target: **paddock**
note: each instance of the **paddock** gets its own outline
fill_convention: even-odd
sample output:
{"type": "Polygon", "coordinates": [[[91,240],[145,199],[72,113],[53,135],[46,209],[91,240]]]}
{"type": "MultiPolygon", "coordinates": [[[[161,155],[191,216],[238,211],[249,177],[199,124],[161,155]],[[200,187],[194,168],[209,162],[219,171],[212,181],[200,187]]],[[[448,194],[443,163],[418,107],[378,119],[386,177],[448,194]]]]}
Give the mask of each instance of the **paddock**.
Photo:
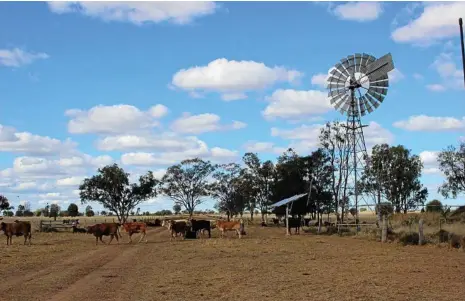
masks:
{"type": "Polygon", "coordinates": [[[70,233],[33,233],[32,246],[23,246],[18,238],[13,240],[13,246],[0,245],[0,284],[1,298],[8,301],[31,300],[57,301],[74,300],[187,300],[265,300],[269,301],[294,299],[333,300],[462,300],[465,293],[465,253],[458,250],[448,251],[446,247],[432,245],[403,247],[395,243],[381,243],[363,238],[317,235],[301,231],[300,235],[284,236],[282,227],[263,227],[246,225],[247,235],[240,239],[228,232],[228,238],[220,239],[217,230],[212,230],[212,238],[169,242],[169,232],[163,227],[152,228],[147,233],[149,243],[128,244],[127,234],[123,233],[123,243],[95,246],[92,235],[74,235],[70,233]]]}

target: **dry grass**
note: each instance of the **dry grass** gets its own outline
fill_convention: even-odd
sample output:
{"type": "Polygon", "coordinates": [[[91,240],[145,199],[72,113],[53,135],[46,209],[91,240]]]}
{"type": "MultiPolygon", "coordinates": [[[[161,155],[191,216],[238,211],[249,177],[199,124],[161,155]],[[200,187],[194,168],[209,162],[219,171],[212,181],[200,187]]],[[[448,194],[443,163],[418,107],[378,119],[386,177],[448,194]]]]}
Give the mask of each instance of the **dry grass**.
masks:
{"type": "MultiPolygon", "coordinates": [[[[217,231],[212,230],[212,239],[169,242],[168,232],[162,228],[151,229],[148,235],[149,243],[145,244],[95,245],[94,237],[84,234],[56,233],[34,233],[31,247],[21,245],[23,237],[13,238],[13,246],[0,245],[0,269],[2,300],[45,300],[49,301],[82,300],[246,300],[285,300],[291,299],[335,300],[462,300],[465,293],[464,253],[431,246],[416,246],[402,247],[396,244],[383,244],[351,237],[323,236],[304,234],[285,237],[283,227],[262,227],[249,226],[243,239],[239,240],[231,232],[228,239],[219,239],[217,231]]],[[[126,243],[128,238],[123,232],[123,238],[126,243]]]]}

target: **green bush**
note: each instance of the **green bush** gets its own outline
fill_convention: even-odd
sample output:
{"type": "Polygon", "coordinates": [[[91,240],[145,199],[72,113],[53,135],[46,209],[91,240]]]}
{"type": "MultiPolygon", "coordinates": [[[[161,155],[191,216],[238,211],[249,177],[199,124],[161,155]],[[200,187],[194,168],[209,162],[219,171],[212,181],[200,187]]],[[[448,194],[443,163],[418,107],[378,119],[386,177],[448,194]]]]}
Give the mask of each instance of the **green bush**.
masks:
{"type": "Polygon", "coordinates": [[[442,203],[438,200],[432,200],[426,204],[426,212],[442,212],[443,207],[442,203]]]}

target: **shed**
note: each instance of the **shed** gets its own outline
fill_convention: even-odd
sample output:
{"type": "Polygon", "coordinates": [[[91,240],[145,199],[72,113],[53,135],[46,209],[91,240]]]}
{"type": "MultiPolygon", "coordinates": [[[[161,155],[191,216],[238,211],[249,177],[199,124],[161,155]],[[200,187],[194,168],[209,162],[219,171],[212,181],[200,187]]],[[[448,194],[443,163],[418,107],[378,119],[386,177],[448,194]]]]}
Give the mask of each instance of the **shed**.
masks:
{"type": "Polygon", "coordinates": [[[269,206],[272,207],[278,207],[286,205],[286,235],[289,235],[289,204],[290,204],[299,199],[309,194],[307,193],[302,193],[304,194],[299,194],[282,200],[271,205],[269,206]]]}

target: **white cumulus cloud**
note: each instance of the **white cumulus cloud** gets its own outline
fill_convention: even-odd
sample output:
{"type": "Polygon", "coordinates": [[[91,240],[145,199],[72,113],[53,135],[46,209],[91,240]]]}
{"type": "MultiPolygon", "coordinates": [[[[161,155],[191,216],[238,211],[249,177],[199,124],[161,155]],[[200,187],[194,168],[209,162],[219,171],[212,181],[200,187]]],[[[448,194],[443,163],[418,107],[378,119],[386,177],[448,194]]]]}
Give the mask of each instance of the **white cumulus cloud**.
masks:
{"type": "Polygon", "coordinates": [[[398,27],[392,32],[391,36],[394,41],[400,43],[408,43],[426,45],[448,38],[456,36],[458,33],[458,19],[465,14],[465,2],[434,2],[430,4],[423,4],[423,12],[417,17],[411,20],[405,25],[398,27]]]}
{"type": "Polygon", "coordinates": [[[316,85],[322,87],[322,88],[326,88],[327,82],[328,74],[320,73],[319,74],[313,75],[311,79],[311,81],[312,85],[316,85]]]}
{"type": "Polygon", "coordinates": [[[427,85],[427,88],[432,91],[438,92],[447,90],[448,89],[463,89],[464,84],[463,81],[463,73],[462,69],[457,68],[456,62],[460,58],[454,58],[453,53],[449,53],[443,52],[438,55],[435,60],[431,65],[431,66],[438,74],[442,82],[439,84],[433,84],[427,85]]]}
{"type": "Polygon", "coordinates": [[[401,128],[410,131],[418,131],[439,132],[450,131],[465,130],[465,116],[461,120],[453,117],[438,117],[423,115],[417,115],[415,116],[411,116],[406,120],[402,120],[398,121],[393,124],[394,127],[401,128]]]}
{"type": "Polygon", "coordinates": [[[84,134],[88,133],[105,134],[116,134],[136,132],[145,129],[149,129],[159,125],[158,119],[163,117],[168,113],[168,109],[163,105],[159,104],[152,107],[146,112],[140,110],[136,107],[129,105],[120,104],[120,105],[107,106],[99,105],[94,107],[87,111],[76,109],[67,110],[64,114],[72,119],[68,123],[68,132],[75,134],[84,134]]]}
{"type": "Polygon", "coordinates": [[[46,136],[41,136],[26,132],[18,132],[15,128],[7,126],[0,125],[0,152],[20,153],[28,155],[52,155],[73,153],[77,144],[69,139],[63,141],[46,136]]]}
{"type": "Polygon", "coordinates": [[[382,3],[376,2],[347,2],[347,3],[336,5],[330,7],[330,11],[336,16],[340,19],[353,21],[364,22],[371,21],[375,20],[379,18],[383,11],[382,3]]]}
{"type": "Polygon", "coordinates": [[[45,53],[38,53],[28,52],[19,48],[14,48],[12,49],[0,49],[0,66],[15,67],[19,67],[24,65],[28,65],[37,60],[44,59],[48,59],[49,55],[45,53]]]}
{"type": "Polygon", "coordinates": [[[438,166],[439,166],[437,159],[439,152],[437,151],[424,151],[419,154],[420,159],[423,163],[423,173],[426,174],[441,174],[441,172],[438,166]]]}
{"type": "Polygon", "coordinates": [[[178,88],[192,92],[198,90],[207,92],[210,91],[221,93],[223,100],[228,101],[240,99],[244,99],[246,96],[245,92],[255,90],[259,90],[267,88],[279,82],[297,83],[303,74],[297,70],[293,70],[278,66],[274,67],[269,67],[262,63],[251,61],[238,61],[222,58],[213,61],[205,66],[198,66],[180,70],[172,77],[172,85],[178,88]]]}
{"type": "Polygon", "coordinates": [[[171,125],[171,129],[175,132],[180,133],[193,134],[197,134],[209,132],[232,129],[240,129],[246,127],[246,124],[242,122],[236,121],[229,125],[220,124],[220,117],[215,114],[209,113],[194,115],[188,114],[190,113],[185,113],[183,116],[175,120],[171,125]]]}
{"type": "Polygon", "coordinates": [[[327,97],[327,93],[321,91],[315,90],[302,91],[289,89],[285,90],[279,89],[274,92],[271,96],[265,97],[269,104],[262,113],[265,118],[270,119],[278,118],[289,119],[300,119],[314,115],[323,114],[333,109],[327,97]]]}
{"type": "Polygon", "coordinates": [[[178,24],[186,24],[191,22],[196,18],[212,14],[216,11],[218,5],[211,1],[197,2],[127,2],[91,2],[71,1],[67,2],[56,1],[48,3],[49,9],[53,12],[58,14],[71,13],[79,13],[84,15],[101,19],[105,21],[110,21],[129,22],[137,25],[141,25],[145,23],[158,23],[166,21],[178,24]]]}

